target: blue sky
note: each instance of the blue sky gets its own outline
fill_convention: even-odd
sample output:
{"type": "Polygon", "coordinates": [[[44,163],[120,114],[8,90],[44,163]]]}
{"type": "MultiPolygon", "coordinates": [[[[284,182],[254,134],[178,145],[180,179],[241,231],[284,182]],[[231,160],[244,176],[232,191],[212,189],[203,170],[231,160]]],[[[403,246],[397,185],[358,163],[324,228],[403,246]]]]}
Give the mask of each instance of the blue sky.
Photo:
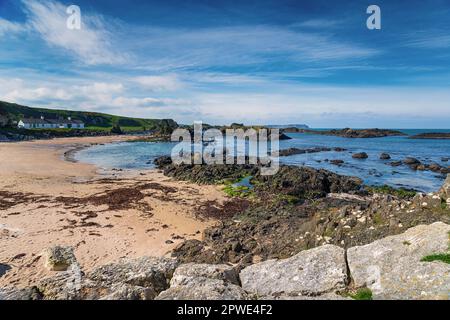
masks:
{"type": "Polygon", "coordinates": [[[450,2],[442,0],[418,1],[363,1],[299,1],[147,1],[75,0],[71,2],[48,0],[0,0],[0,99],[32,106],[97,111],[131,116],[171,118],[186,124],[196,120],[217,124],[235,122],[254,124],[306,123],[314,127],[346,127],[450,128],[450,2]],[[381,8],[382,30],[366,29],[367,7],[375,3],[381,8]],[[66,8],[72,4],[78,5],[82,12],[82,30],[68,30],[66,8]]]}

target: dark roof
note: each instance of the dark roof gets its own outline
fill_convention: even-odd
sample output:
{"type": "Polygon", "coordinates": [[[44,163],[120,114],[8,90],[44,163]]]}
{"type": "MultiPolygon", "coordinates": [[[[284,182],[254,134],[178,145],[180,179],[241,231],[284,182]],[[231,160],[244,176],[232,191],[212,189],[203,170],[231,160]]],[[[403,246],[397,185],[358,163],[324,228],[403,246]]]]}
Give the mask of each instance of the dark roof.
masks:
{"type": "Polygon", "coordinates": [[[37,118],[39,119],[31,118],[26,118],[22,119],[22,122],[32,124],[83,124],[83,121],[77,120],[57,119],[43,119],[37,118]]]}
{"type": "Polygon", "coordinates": [[[59,119],[47,119],[45,120],[49,123],[56,124],[83,124],[83,122],[79,120],[75,120],[59,119]]]}
{"type": "Polygon", "coordinates": [[[49,123],[47,121],[42,119],[29,118],[25,118],[21,120],[23,121],[21,122],[32,124],[45,124],[49,123]]]}

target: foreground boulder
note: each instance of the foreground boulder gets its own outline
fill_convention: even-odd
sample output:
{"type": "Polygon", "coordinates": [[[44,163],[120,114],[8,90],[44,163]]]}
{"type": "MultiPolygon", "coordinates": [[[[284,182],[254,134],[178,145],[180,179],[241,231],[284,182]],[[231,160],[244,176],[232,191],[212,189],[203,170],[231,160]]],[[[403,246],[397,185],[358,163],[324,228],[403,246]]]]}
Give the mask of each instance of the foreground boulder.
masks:
{"type": "Polygon", "coordinates": [[[347,253],[348,264],[355,287],[367,287],[372,291],[374,299],[449,299],[450,289],[450,265],[442,261],[428,262],[421,261],[424,257],[435,254],[444,253],[449,249],[449,238],[450,226],[440,222],[427,226],[423,225],[412,228],[400,235],[392,236],[379,240],[367,245],[350,248],[347,253]]]}
{"type": "Polygon", "coordinates": [[[99,267],[86,275],[86,279],[83,283],[83,299],[134,300],[146,300],[153,299],[162,291],[168,288],[169,282],[178,263],[174,259],[170,259],[147,257],[137,259],[127,260],[99,267]]]}
{"type": "Polygon", "coordinates": [[[37,285],[37,289],[44,300],[77,300],[81,299],[94,300],[102,299],[111,300],[148,300],[153,299],[162,291],[169,287],[169,282],[174,271],[178,264],[175,259],[170,259],[147,257],[143,257],[138,259],[127,259],[119,262],[101,266],[86,274],[82,272],[76,263],[71,265],[69,269],[59,273],[54,276],[43,279],[37,285]]]}
{"type": "Polygon", "coordinates": [[[193,264],[192,263],[179,266],[174,273],[168,290],[162,292],[156,299],[159,300],[240,300],[247,299],[247,295],[239,285],[238,275],[234,268],[226,265],[193,264]]]}
{"type": "Polygon", "coordinates": [[[250,266],[242,270],[240,274],[243,289],[250,293],[256,294],[258,298],[274,298],[287,297],[291,298],[295,297],[299,298],[311,296],[318,296],[331,293],[345,289],[348,280],[346,271],[345,250],[333,245],[326,245],[302,252],[288,259],[282,260],[271,260],[250,266]]]}

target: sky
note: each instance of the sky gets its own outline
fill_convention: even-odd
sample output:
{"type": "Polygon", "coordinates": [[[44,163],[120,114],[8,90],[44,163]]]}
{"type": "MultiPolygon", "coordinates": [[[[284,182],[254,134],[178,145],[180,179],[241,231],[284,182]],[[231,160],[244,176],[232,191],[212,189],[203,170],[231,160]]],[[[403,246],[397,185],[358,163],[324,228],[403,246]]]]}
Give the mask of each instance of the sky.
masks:
{"type": "Polygon", "coordinates": [[[144,118],[171,118],[181,123],[190,124],[194,121],[216,124],[239,122],[250,124],[289,124],[304,123],[316,128],[346,127],[421,128],[450,128],[450,0],[421,1],[349,0],[344,1],[306,0],[247,1],[223,0],[210,1],[78,0],[71,2],[51,0],[0,0],[0,100],[38,107],[94,111],[144,118]],[[378,5],[381,10],[381,30],[369,30],[365,23],[370,15],[366,11],[369,5],[378,5]],[[72,4],[81,8],[81,30],[67,29],[67,8],[72,4]]]}

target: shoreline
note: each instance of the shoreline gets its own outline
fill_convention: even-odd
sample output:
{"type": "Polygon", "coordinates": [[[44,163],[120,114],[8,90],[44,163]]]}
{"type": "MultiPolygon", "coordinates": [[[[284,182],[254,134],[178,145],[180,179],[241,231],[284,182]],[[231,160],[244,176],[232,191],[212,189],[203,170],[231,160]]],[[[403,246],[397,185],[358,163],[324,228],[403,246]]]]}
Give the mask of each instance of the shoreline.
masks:
{"type": "Polygon", "coordinates": [[[215,224],[216,220],[203,214],[204,207],[211,203],[220,208],[228,200],[219,186],[201,186],[168,178],[155,169],[126,171],[101,174],[95,165],[71,161],[71,157],[80,149],[96,144],[131,140],[133,136],[65,138],[9,143],[0,143],[0,160],[3,164],[0,170],[0,238],[2,245],[0,249],[0,264],[10,267],[0,278],[0,287],[9,286],[24,287],[43,277],[54,274],[45,269],[41,257],[42,251],[54,245],[72,245],[84,271],[125,258],[132,258],[144,256],[164,256],[185,239],[201,239],[202,231],[215,224]]]}

